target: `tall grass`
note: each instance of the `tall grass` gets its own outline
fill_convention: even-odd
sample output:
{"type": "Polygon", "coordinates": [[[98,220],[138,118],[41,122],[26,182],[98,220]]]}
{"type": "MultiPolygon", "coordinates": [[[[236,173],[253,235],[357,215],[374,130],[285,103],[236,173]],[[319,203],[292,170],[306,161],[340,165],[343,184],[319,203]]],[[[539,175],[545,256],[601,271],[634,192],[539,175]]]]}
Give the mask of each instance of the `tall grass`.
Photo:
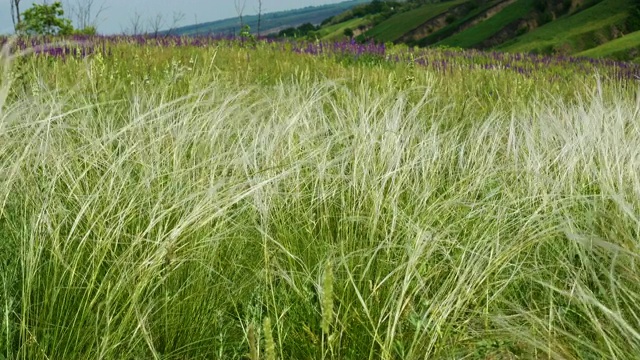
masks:
{"type": "MultiPolygon", "coordinates": [[[[512,74],[494,73],[481,85],[475,75],[456,83],[439,73],[417,72],[409,85],[383,69],[343,68],[318,62],[335,73],[324,77],[303,64],[296,76],[243,82],[227,69],[209,66],[243,54],[238,50],[208,62],[178,83],[143,88],[88,72],[76,88],[47,80],[52,73],[35,67],[26,74],[36,80],[16,83],[0,114],[0,262],[1,356],[8,359],[192,359],[265,358],[296,359],[565,358],[634,358],[640,351],[638,240],[640,193],[640,98],[634,85],[586,83],[569,97],[566,88],[542,90],[512,74]],[[482,85],[503,95],[499,99],[487,98],[482,85]]],[[[292,59],[277,59],[271,66],[284,70],[292,59]]]]}

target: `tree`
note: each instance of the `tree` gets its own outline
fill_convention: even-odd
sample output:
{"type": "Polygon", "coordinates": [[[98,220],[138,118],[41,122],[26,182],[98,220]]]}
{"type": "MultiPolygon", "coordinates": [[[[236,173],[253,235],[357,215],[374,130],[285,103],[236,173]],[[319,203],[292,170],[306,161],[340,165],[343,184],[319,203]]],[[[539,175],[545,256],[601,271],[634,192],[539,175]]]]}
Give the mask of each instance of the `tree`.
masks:
{"type": "MultiPolygon", "coordinates": [[[[155,18],[149,19],[150,33],[152,36],[157,37],[160,33],[162,29],[167,25],[162,14],[158,13],[155,18]]],[[[184,18],[185,17],[184,13],[180,12],[173,12],[172,23],[166,31],[162,31],[166,36],[170,35],[173,31],[184,18]]]]}
{"type": "Polygon", "coordinates": [[[51,4],[34,4],[22,14],[22,20],[16,26],[18,32],[31,35],[71,35],[74,31],[70,18],[64,18],[64,11],[60,1],[56,1],[51,4]]]}
{"type": "Polygon", "coordinates": [[[241,32],[243,28],[243,15],[246,4],[246,0],[235,0],[234,2],[235,8],[239,18],[241,32]]]}
{"type": "Polygon", "coordinates": [[[162,13],[158,13],[155,17],[155,18],[150,19],[149,22],[150,29],[152,36],[157,37],[159,32],[164,25],[165,23],[162,13]]]}
{"type": "Polygon", "coordinates": [[[98,20],[103,11],[106,9],[104,5],[105,1],[94,11],[95,7],[95,0],[76,0],[75,4],[72,4],[70,11],[76,21],[76,25],[79,33],[97,33],[98,20]]]}
{"type": "Polygon", "coordinates": [[[309,34],[309,33],[318,29],[317,27],[310,23],[305,23],[301,25],[296,29],[299,35],[297,36],[305,36],[309,34]]]}
{"type": "Polygon", "coordinates": [[[278,34],[279,37],[301,37],[308,36],[312,35],[314,31],[319,30],[320,27],[317,27],[310,23],[305,23],[296,28],[292,27],[281,30],[278,34]]]}
{"type": "Polygon", "coordinates": [[[18,26],[19,25],[21,21],[20,12],[20,7],[19,7],[21,0],[8,0],[10,1],[11,9],[11,13],[12,21],[14,26],[14,30],[18,31],[17,30],[18,26]]]}
{"type": "Polygon", "coordinates": [[[262,9],[262,0],[258,0],[258,12],[257,27],[257,31],[258,37],[260,36],[261,28],[262,9]]]}
{"type": "Polygon", "coordinates": [[[143,32],[143,30],[141,22],[141,16],[136,10],[129,20],[130,22],[131,27],[129,31],[126,31],[132,35],[138,35],[143,32]]]}
{"type": "Polygon", "coordinates": [[[241,30],[239,37],[244,41],[242,42],[247,41],[251,43],[255,43],[255,37],[251,34],[251,30],[249,25],[247,24],[245,24],[241,30]]]}
{"type": "Polygon", "coordinates": [[[343,33],[344,35],[345,36],[351,38],[354,36],[354,33],[352,29],[350,28],[346,28],[343,33]]]}

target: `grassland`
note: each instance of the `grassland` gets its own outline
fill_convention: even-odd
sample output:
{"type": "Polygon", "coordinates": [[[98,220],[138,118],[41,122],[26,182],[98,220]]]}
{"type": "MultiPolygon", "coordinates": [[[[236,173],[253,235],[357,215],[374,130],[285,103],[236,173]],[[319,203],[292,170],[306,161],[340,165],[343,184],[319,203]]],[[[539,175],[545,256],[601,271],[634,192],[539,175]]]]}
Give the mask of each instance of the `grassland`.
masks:
{"type": "Polygon", "coordinates": [[[456,19],[451,23],[426,37],[417,41],[418,44],[424,46],[428,45],[432,45],[440,41],[453,35],[458,31],[459,27],[470,21],[479,15],[496,5],[497,1],[489,1],[480,6],[475,8],[470,11],[462,16],[456,19]]]}
{"type": "MultiPolygon", "coordinates": [[[[462,0],[457,0],[424,5],[408,11],[401,12],[374,26],[365,32],[365,38],[381,42],[391,42],[423,47],[486,48],[517,53],[526,52],[547,55],[554,54],[584,56],[610,56],[617,60],[638,62],[635,36],[618,39],[622,35],[637,30],[640,23],[636,2],[629,0],[593,0],[582,2],[567,1],[554,4],[531,0],[519,0],[498,10],[494,7],[500,1],[485,1],[478,3],[462,0]],[[487,11],[492,11],[491,16],[485,19],[487,11]],[[455,6],[466,5],[453,11],[455,6]],[[437,17],[439,21],[428,22],[437,17]]],[[[332,25],[333,34],[330,38],[338,38],[347,26],[353,28],[356,22],[332,25]]],[[[356,25],[371,25],[371,20],[363,20],[356,25]]]]}
{"type": "Polygon", "coordinates": [[[630,33],[594,48],[582,52],[578,54],[579,56],[594,57],[598,58],[603,57],[613,58],[618,60],[631,61],[638,63],[640,62],[640,31],[635,31],[637,32],[630,33]]]}
{"type": "Polygon", "coordinates": [[[347,28],[354,30],[359,26],[368,24],[369,20],[366,18],[356,18],[343,22],[329,26],[323,28],[314,34],[319,38],[329,40],[343,38],[345,37],[344,32],[347,28]]]}
{"type": "Polygon", "coordinates": [[[403,35],[429,20],[445,12],[452,7],[466,2],[469,0],[454,0],[445,2],[432,4],[427,4],[413,10],[395,15],[377,25],[366,33],[366,35],[383,42],[394,41],[398,39],[403,35]]]}
{"type": "MultiPolygon", "coordinates": [[[[287,50],[296,45],[222,41],[204,46],[155,46],[132,38],[89,57],[30,55],[14,58],[3,52],[0,102],[0,357],[11,359],[511,359],[634,359],[640,351],[640,280],[638,230],[640,223],[640,108],[638,83],[576,71],[569,62],[564,73],[549,65],[530,75],[501,68],[480,68],[475,54],[432,51],[420,56],[426,63],[448,65],[442,70],[399,62],[370,61],[371,57],[317,56],[287,50]]],[[[392,48],[391,57],[406,51],[392,48]]]]}
{"type": "Polygon", "coordinates": [[[490,18],[468,29],[455,34],[436,44],[437,45],[451,46],[455,47],[470,48],[476,46],[508,25],[513,22],[524,17],[534,9],[534,0],[518,0],[490,18]]]}
{"type": "Polygon", "coordinates": [[[600,45],[597,41],[607,41],[613,35],[606,33],[611,31],[612,26],[621,25],[628,15],[628,11],[632,3],[628,0],[605,0],[585,10],[549,23],[517,38],[513,41],[498,47],[503,50],[516,52],[523,51],[549,52],[556,51],[574,53],[600,45]]]}

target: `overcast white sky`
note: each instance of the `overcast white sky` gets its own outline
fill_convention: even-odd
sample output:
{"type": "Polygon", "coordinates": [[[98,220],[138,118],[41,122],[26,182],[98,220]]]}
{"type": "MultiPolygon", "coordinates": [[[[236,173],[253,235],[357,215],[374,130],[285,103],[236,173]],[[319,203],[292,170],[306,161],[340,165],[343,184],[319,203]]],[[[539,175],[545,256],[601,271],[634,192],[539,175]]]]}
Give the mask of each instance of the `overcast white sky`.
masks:
{"type": "MultiPolygon", "coordinates": [[[[145,25],[158,14],[162,14],[163,18],[170,24],[174,13],[180,12],[184,14],[184,18],[179,25],[188,25],[196,23],[196,16],[199,23],[227,18],[236,16],[234,0],[94,0],[94,8],[98,9],[101,5],[105,6],[98,24],[98,32],[107,34],[120,33],[131,26],[131,19],[136,12],[140,14],[145,25]]],[[[263,13],[299,8],[307,6],[314,6],[340,2],[345,0],[263,0],[263,13]]],[[[0,0],[0,34],[6,34],[13,31],[10,13],[10,0],[0,0]]],[[[249,15],[257,13],[258,0],[246,0],[245,14],[249,15]]],[[[20,6],[22,11],[29,8],[34,2],[40,3],[47,2],[43,0],[21,0],[20,6]]],[[[70,15],[68,10],[70,6],[79,2],[83,3],[87,0],[61,0],[66,11],[66,15],[70,15]]],[[[49,4],[55,0],[48,0],[49,4]]]]}

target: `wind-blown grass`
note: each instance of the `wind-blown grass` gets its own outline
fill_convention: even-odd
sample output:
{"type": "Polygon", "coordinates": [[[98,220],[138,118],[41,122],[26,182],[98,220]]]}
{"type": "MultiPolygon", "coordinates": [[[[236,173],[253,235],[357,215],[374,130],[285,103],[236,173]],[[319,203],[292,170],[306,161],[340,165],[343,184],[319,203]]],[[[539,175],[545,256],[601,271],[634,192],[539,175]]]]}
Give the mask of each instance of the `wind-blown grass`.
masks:
{"type": "Polygon", "coordinates": [[[191,69],[174,66],[176,73],[152,72],[147,80],[119,73],[128,67],[96,60],[64,66],[87,66],[76,88],[65,81],[77,71],[52,73],[54,67],[20,65],[25,74],[13,83],[0,115],[0,234],[1,355],[7,358],[42,359],[94,358],[109,359],[237,358],[251,354],[271,358],[397,359],[522,357],[527,358],[631,358],[640,351],[638,242],[640,178],[640,99],[635,84],[585,82],[572,94],[552,85],[543,90],[512,72],[473,73],[454,82],[445,74],[417,69],[341,65],[291,54],[274,56],[268,64],[248,61],[244,49],[226,49],[205,62],[191,53],[182,54],[191,69]],[[256,66],[272,67],[279,75],[274,79],[260,78],[256,66]]]}

